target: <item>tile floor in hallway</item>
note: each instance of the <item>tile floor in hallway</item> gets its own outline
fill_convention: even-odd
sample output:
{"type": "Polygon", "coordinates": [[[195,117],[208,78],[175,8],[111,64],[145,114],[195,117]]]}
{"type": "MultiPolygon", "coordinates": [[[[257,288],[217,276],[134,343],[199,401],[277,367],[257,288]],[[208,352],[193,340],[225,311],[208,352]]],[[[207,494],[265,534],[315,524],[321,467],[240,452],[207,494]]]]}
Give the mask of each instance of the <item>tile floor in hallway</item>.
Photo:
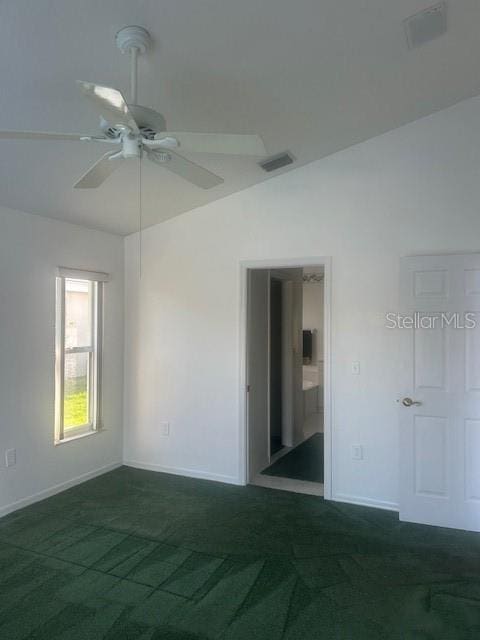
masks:
{"type": "Polygon", "coordinates": [[[0,639],[5,640],[82,640],[239,639],[243,640],[352,639],[471,639],[480,637],[480,534],[399,523],[396,513],[328,502],[319,497],[289,493],[258,487],[236,487],[121,467],[115,471],[0,519],[0,639]]]}

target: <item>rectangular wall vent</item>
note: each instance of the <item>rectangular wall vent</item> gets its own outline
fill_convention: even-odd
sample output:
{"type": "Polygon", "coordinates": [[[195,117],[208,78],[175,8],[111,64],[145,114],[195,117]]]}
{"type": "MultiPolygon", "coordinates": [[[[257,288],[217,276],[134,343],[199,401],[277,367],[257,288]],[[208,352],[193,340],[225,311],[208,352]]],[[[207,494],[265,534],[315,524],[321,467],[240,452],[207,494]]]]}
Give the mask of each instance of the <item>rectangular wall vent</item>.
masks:
{"type": "Polygon", "coordinates": [[[259,166],[266,172],[271,172],[293,163],[295,159],[293,155],[288,151],[286,151],[268,158],[259,162],[259,166]]]}
{"type": "Polygon", "coordinates": [[[440,2],[406,19],[404,24],[409,48],[417,47],[422,45],[445,33],[447,29],[446,6],[446,2],[440,2]]]}

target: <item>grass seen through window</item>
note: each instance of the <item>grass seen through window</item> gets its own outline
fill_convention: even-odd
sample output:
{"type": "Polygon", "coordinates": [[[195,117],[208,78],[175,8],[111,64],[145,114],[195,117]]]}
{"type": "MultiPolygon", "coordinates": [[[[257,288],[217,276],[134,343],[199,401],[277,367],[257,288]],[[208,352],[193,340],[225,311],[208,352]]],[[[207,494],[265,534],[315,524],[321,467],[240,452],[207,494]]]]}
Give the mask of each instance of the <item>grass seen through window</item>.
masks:
{"type": "Polygon", "coordinates": [[[87,376],[82,376],[84,377],[65,379],[64,402],[64,422],[65,428],[69,428],[86,425],[89,421],[87,385],[87,376]]]}

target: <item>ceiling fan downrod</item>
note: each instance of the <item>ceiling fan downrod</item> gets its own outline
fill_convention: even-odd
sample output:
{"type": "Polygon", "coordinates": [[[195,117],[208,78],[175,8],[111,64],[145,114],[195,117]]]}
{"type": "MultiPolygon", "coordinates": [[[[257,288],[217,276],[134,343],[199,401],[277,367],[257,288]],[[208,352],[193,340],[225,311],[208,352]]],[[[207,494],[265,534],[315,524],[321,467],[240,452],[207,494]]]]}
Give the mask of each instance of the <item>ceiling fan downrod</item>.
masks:
{"type": "Polygon", "coordinates": [[[137,95],[138,55],[143,54],[151,47],[152,41],[149,33],[144,27],[133,25],[122,28],[116,35],[115,39],[117,47],[124,53],[130,54],[130,98],[133,105],[137,104],[137,95]]]}

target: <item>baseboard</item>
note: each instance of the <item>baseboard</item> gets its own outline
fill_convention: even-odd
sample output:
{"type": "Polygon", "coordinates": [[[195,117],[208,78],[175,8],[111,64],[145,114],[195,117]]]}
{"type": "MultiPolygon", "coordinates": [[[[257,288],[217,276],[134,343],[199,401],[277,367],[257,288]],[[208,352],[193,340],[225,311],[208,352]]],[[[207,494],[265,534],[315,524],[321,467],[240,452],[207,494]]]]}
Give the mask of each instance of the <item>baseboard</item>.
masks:
{"type": "Polygon", "coordinates": [[[351,495],[347,494],[334,494],[331,499],[334,501],[370,507],[386,510],[399,512],[399,508],[398,504],[393,502],[379,500],[358,496],[351,495]]]}
{"type": "Polygon", "coordinates": [[[236,485],[240,485],[245,484],[240,481],[238,477],[218,474],[191,469],[175,467],[171,467],[132,460],[124,460],[123,465],[139,469],[187,477],[207,480],[236,485]]]}
{"type": "MultiPolygon", "coordinates": [[[[218,482],[235,485],[240,485],[244,484],[238,477],[212,473],[192,469],[166,466],[130,460],[113,463],[81,475],[43,490],[37,493],[0,508],[0,517],[62,492],[72,487],[109,472],[122,466],[127,466],[140,469],[218,482]]],[[[332,496],[332,501],[358,505],[393,511],[399,511],[398,503],[339,493],[332,496]]]]}
{"type": "Polygon", "coordinates": [[[62,492],[72,487],[109,472],[122,466],[123,462],[116,462],[81,475],[43,490],[37,493],[0,508],[0,518],[10,513],[62,492]]]}

